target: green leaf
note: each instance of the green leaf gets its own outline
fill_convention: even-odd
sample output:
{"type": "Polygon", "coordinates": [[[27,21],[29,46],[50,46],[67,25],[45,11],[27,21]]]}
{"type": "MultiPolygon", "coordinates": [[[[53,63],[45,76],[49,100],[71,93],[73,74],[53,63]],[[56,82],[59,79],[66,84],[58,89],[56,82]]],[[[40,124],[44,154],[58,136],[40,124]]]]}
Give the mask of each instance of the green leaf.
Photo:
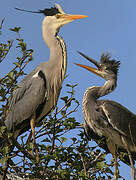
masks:
{"type": "Polygon", "coordinates": [[[48,139],[50,138],[45,138],[41,141],[44,142],[52,142],[48,139]]]}
{"type": "Polygon", "coordinates": [[[4,157],[0,159],[0,163],[4,166],[5,162],[9,159],[6,157],[4,157]]]}
{"type": "Polygon", "coordinates": [[[12,80],[13,78],[14,72],[10,72],[8,75],[12,80]]]}
{"type": "Polygon", "coordinates": [[[13,134],[12,133],[8,133],[8,138],[12,137],[13,134]]]}
{"type": "Polygon", "coordinates": [[[20,40],[19,44],[21,47],[23,52],[26,51],[26,43],[25,43],[21,41],[20,40]]]}
{"type": "Polygon", "coordinates": [[[4,154],[5,154],[9,153],[9,149],[10,150],[8,146],[4,147],[3,150],[4,154]]]}
{"type": "Polygon", "coordinates": [[[75,138],[71,138],[73,142],[76,142],[77,139],[75,138]]]}
{"type": "Polygon", "coordinates": [[[66,97],[61,97],[61,101],[62,99],[66,104],[68,100],[68,96],[64,96],[66,97]]]}
{"type": "Polygon", "coordinates": [[[18,66],[20,68],[21,68],[21,64],[16,62],[14,63],[12,63],[18,66]]]}
{"type": "Polygon", "coordinates": [[[105,167],[105,163],[106,162],[102,161],[97,163],[97,167],[101,169],[105,167]]]}
{"type": "Polygon", "coordinates": [[[61,111],[61,114],[64,118],[66,114],[66,111],[61,111]]]}
{"type": "Polygon", "coordinates": [[[5,132],[6,126],[3,126],[0,128],[0,132],[3,134],[5,132]]]}
{"type": "Polygon", "coordinates": [[[29,150],[33,150],[34,146],[33,143],[31,143],[27,144],[28,151],[29,150]]]}
{"type": "Polygon", "coordinates": [[[22,27],[16,27],[14,28],[10,28],[9,30],[13,31],[18,33],[21,28],[22,27]]]}
{"type": "Polygon", "coordinates": [[[63,144],[66,140],[67,142],[67,138],[63,137],[61,137],[61,141],[63,144]]]}
{"type": "Polygon", "coordinates": [[[68,84],[65,85],[68,87],[72,87],[72,85],[68,84]]]}

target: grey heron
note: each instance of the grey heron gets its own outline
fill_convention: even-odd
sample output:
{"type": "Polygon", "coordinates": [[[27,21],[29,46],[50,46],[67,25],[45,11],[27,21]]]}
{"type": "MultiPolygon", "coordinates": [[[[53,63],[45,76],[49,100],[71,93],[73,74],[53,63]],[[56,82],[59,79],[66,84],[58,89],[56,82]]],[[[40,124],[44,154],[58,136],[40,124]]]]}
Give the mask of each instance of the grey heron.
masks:
{"type": "Polygon", "coordinates": [[[83,97],[83,106],[84,122],[85,132],[89,138],[92,130],[96,135],[100,136],[104,136],[106,139],[107,145],[115,160],[115,171],[114,178],[117,179],[118,177],[117,154],[118,147],[125,150],[129,153],[128,154],[130,160],[131,168],[131,176],[133,180],[134,180],[135,176],[135,170],[131,153],[136,152],[136,133],[135,129],[136,125],[136,115],[131,112],[126,108],[120,104],[114,101],[110,100],[99,100],[99,98],[111,92],[116,88],[117,84],[117,80],[118,70],[120,65],[120,61],[116,61],[115,59],[111,59],[111,57],[108,53],[106,54],[103,53],[100,60],[100,63],[93,59],[80,52],[78,52],[96,66],[98,68],[94,68],[89,66],[83,65],[76,63],[75,64],[88,70],[101,77],[106,80],[105,84],[102,86],[94,86],[87,88],[83,97]]]}
{"type": "Polygon", "coordinates": [[[48,61],[40,63],[37,67],[20,82],[17,87],[13,92],[13,94],[9,100],[8,104],[9,108],[6,118],[4,122],[8,130],[13,132],[15,138],[26,131],[31,127],[34,141],[35,144],[35,138],[34,129],[35,125],[40,121],[56,106],[57,102],[65,75],[67,66],[67,54],[65,42],[61,36],[58,36],[59,29],[64,25],[69,23],[77,19],[88,17],[84,15],[73,15],[64,13],[60,5],[56,4],[56,8],[55,6],[49,9],[41,10],[37,12],[33,11],[29,11],[16,8],[18,10],[35,13],[41,13],[45,15],[42,24],[42,29],[43,39],[50,50],[50,56],[48,61]]]}

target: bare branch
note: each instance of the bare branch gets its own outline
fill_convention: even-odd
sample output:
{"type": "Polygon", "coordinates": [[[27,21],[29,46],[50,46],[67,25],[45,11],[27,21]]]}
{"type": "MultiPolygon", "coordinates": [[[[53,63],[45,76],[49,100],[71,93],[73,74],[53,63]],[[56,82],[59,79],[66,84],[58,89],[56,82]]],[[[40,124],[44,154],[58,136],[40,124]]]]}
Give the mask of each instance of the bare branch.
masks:
{"type": "Polygon", "coordinates": [[[79,154],[81,158],[84,170],[85,177],[87,174],[86,164],[84,158],[80,152],[79,154]]]}
{"type": "Polygon", "coordinates": [[[18,151],[19,149],[21,153],[22,152],[28,159],[33,160],[34,160],[34,158],[30,153],[26,151],[24,147],[23,147],[12,137],[11,138],[13,143],[14,141],[14,145],[18,148],[18,151]]]}
{"type": "Polygon", "coordinates": [[[2,29],[3,24],[5,20],[5,17],[3,17],[0,25],[0,29],[2,29]]]}
{"type": "MultiPolygon", "coordinates": [[[[101,158],[102,152],[100,152],[95,158],[95,159],[88,163],[86,169],[87,167],[87,171],[91,168],[95,166],[96,164],[97,163],[98,163],[100,156],[101,158]]],[[[101,160],[100,159],[100,161],[101,161],[101,160]]]]}

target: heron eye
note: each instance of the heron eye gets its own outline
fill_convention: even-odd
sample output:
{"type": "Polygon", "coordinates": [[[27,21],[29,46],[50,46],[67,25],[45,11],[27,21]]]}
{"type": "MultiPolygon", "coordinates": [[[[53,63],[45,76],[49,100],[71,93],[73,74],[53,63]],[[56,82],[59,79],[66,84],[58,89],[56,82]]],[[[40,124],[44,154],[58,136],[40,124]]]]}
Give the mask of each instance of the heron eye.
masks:
{"type": "Polygon", "coordinates": [[[102,68],[105,70],[108,68],[105,66],[102,68]]]}
{"type": "Polygon", "coordinates": [[[56,18],[59,19],[61,17],[60,14],[56,14],[56,18]]]}

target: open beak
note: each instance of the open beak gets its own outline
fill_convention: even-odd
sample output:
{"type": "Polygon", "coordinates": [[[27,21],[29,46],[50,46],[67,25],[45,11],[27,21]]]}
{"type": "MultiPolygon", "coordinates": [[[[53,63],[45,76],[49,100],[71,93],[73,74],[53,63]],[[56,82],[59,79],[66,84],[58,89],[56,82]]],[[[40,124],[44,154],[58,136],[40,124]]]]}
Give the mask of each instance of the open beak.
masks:
{"type": "Polygon", "coordinates": [[[87,17],[89,16],[83,15],[74,15],[66,14],[62,14],[61,17],[65,19],[73,21],[74,20],[78,19],[82,19],[87,17]]]}
{"type": "Polygon", "coordinates": [[[73,63],[76,65],[86,69],[91,72],[103,78],[103,71],[101,70],[101,66],[100,65],[97,61],[93,59],[78,51],[78,53],[88,60],[89,60],[89,62],[93,63],[98,69],[88,66],[76,63],[73,63]]]}
{"type": "Polygon", "coordinates": [[[92,58],[89,57],[83,53],[79,51],[77,51],[80,55],[87,59],[88,61],[92,63],[99,69],[101,69],[101,67],[97,61],[92,58]]]}
{"type": "Polygon", "coordinates": [[[76,65],[86,69],[91,72],[101,77],[104,77],[101,75],[103,75],[102,71],[99,70],[95,68],[88,66],[76,63],[73,63],[76,65]]]}

